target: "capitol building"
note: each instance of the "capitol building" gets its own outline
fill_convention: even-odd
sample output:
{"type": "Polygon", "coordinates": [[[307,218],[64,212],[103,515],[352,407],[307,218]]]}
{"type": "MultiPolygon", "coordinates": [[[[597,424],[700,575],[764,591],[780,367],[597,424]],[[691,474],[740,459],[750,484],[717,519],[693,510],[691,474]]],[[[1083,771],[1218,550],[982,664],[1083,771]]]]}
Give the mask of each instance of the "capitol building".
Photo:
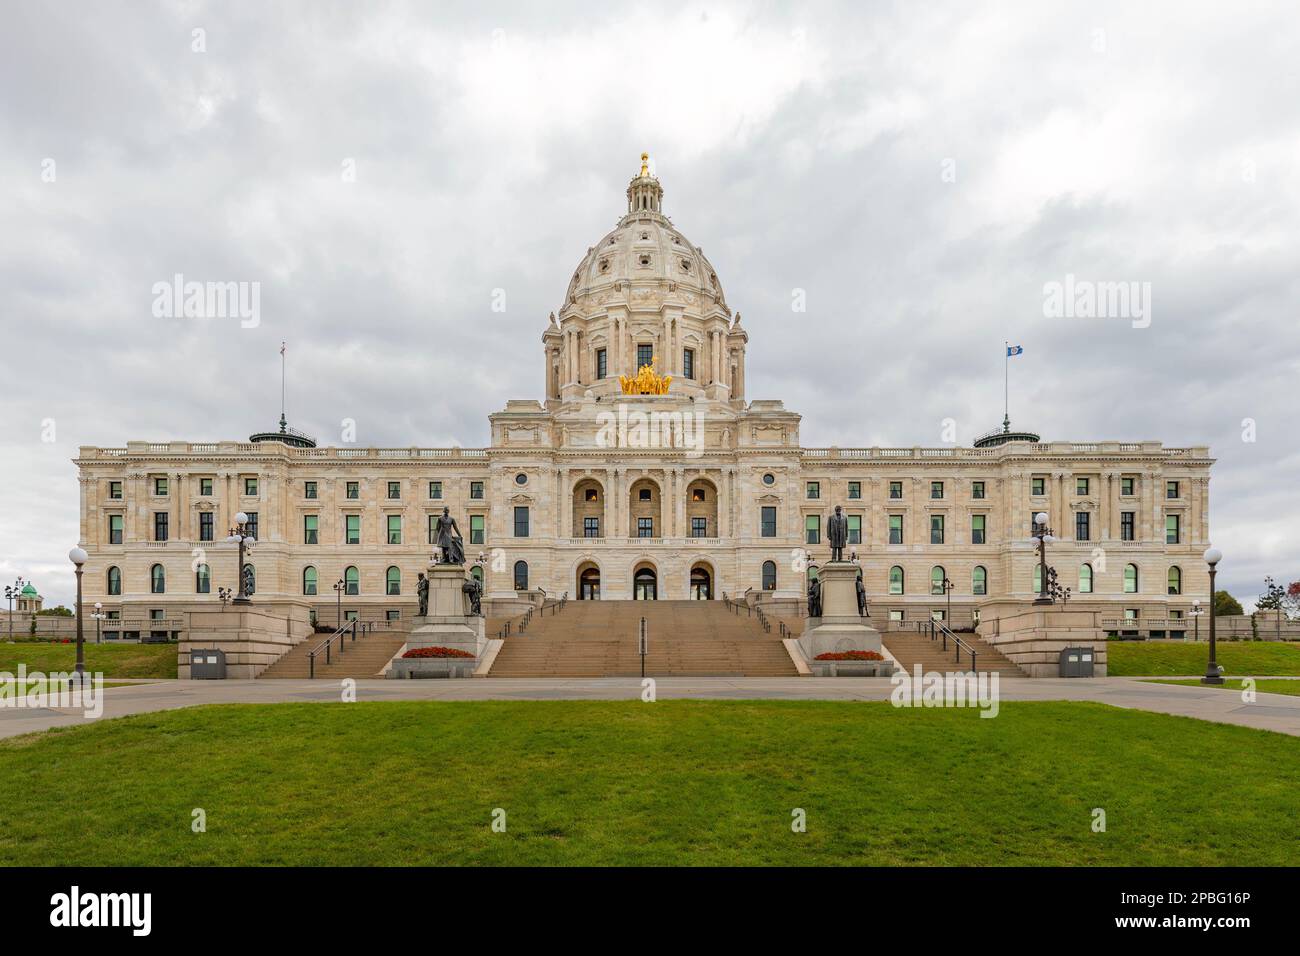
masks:
{"type": "Polygon", "coordinates": [[[404,621],[415,613],[416,577],[431,561],[430,527],[445,506],[457,522],[488,613],[502,615],[546,595],[585,600],[711,600],[726,595],[790,610],[805,597],[809,573],[830,556],[823,529],[836,504],[849,518],[849,549],[860,563],[873,619],[881,629],[942,614],[960,627],[990,602],[1031,602],[1040,590],[1031,516],[1045,511],[1054,536],[1047,558],[1074,606],[1097,608],[1107,618],[1175,629],[1209,588],[1199,556],[1208,544],[1210,450],[1141,439],[1050,441],[1005,427],[966,447],[803,447],[800,415],[777,399],[753,397],[745,365],[751,338],[710,259],[664,214],[664,190],[644,162],[626,189],[626,209],[616,227],[590,247],[564,281],[563,302],[540,326],[545,392],[490,414],[491,447],[324,447],[285,426],[243,441],[131,441],[124,447],[82,447],[75,461],[80,477],[80,544],[87,552],[85,600],[104,604],[106,637],[177,636],[187,611],[221,601],[221,589],[237,587],[236,548],[224,542],[239,512],[248,515],[254,602],[306,604],[317,618],[404,621]]]}

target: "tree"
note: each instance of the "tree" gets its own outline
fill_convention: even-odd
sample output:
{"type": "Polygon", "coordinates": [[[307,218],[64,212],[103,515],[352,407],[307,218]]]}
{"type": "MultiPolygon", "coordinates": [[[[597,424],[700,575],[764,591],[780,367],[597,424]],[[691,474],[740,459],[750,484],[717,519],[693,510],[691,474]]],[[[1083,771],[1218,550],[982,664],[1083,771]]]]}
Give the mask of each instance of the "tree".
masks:
{"type": "Polygon", "coordinates": [[[1282,600],[1285,595],[1285,589],[1280,585],[1276,584],[1272,576],[1266,576],[1265,581],[1265,590],[1257,600],[1257,610],[1279,610],[1282,605],[1282,600]]]}
{"type": "Polygon", "coordinates": [[[1243,615],[1244,611],[1240,602],[1226,591],[1216,590],[1214,605],[1214,613],[1216,617],[1243,615]]]}
{"type": "Polygon", "coordinates": [[[43,609],[35,613],[41,616],[49,616],[70,617],[74,616],[72,610],[62,605],[59,605],[52,608],[43,609]]]}

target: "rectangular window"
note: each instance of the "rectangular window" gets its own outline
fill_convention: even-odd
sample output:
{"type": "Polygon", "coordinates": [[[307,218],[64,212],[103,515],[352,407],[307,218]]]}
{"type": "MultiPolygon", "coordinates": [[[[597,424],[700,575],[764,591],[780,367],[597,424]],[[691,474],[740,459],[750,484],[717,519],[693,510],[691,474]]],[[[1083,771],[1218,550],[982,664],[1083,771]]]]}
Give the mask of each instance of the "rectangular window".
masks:
{"type": "Polygon", "coordinates": [[[806,483],[806,496],[808,500],[820,499],[820,487],[819,482],[811,481],[806,483]]]}
{"type": "Polygon", "coordinates": [[[109,481],[109,498],[119,500],[122,498],[122,481],[109,481]]]}
{"type": "Polygon", "coordinates": [[[304,515],[304,544],[319,544],[318,536],[319,528],[319,519],[317,515],[304,515]]]}
{"type": "Polygon", "coordinates": [[[1076,495],[1089,495],[1090,480],[1086,477],[1076,478],[1076,495]]]}
{"type": "Polygon", "coordinates": [[[244,479],[244,496],[255,497],[258,495],[258,479],[254,477],[244,479]]]}
{"type": "Polygon", "coordinates": [[[942,481],[932,481],[931,486],[930,495],[931,499],[943,499],[944,495],[944,486],[942,481]]]}
{"type": "Polygon", "coordinates": [[[649,344],[637,344],[637,372],[641,367],[651,365],[653,361],[653,345],[649,344]]]}
{"type": "Polygon", "coordinates": [[[154,540],[160,542],[164,542],[168,540],[168,512],[159,512],[154,514],[154,540]]]}
{"type": "Polygon", "coordinates": [[[304,484],[304,497],[307,499],[315,499],[318,497],[316,481],[306,481],[304,484]]]}
{"type": "Polygon", "coordinates": [[[1045,477],[1031,477],[1031,494],[1035,496],[1043,496],[1045,493],[1045,477]]]}
{"type": "Polygon", "coordinates": [[[1075,514],[1076,522],[1075,537],[1077,541],[1081,541],[1085,542],[1090,540],[1090,513],[1085,511],[1080,511],[1075,514]]]}
{"type": "Polygon", "coordinates": [[[387,484],[387,498],[391,500],[400,500],[401,495],[400,488],[400,482],[396,481],[389,481],[387,484]]]}
{"type": "Polygon", "coordinates": [[[360,528],[361,516],[353,514],[345,516],[345,544],[360,544],[360,528]]]}
{"type": "Polygon", "coordinates": [[[470,499],[483,499],[484,495],[484,483],[481,481],[471,481],[470,486],[470,499]]]}
{"type": "Polygon", "coordinates": [[[805,525],[805,544],[820,544],[820,516],[814,515],[806,516],[805,525]]]}
{"type": "Polygon", "coordinates": [[[889,497],[892,499],[902,499],[903,495],[903,483],[900,481],[891,481],[889,484],[889,497]]]}
{"type": "Polygon", "coordinates": [[[855,499],[861,499],[861,481],[850,481],[848,484],[848,498],[852,500],[855,499]]]}
{"type": "Polygon", "coordinates": [[[583,520],[583,527],[584,537],[589,538],[600,538],[599,517],[585,517],[583,520]]]}
{"type": "Polygon", "coordinates": [[[1121,512],[1121,541],[1135,541],[1135,512],[1121,512]]]}
{"type": "Polygon", "coordinates": [[[596,379],[603,379],[607,377],[607,349],[601,348],[596,350],[596,379]]]}
{"type": "Polygon", "coordinates": [[[246,512],[248,520],[246,524],[247,535],[257,539],[258,537],[258,512],[246,512]]]}
{"type": "Polygon", "coordinates": [[[168,479],[165,477],[159,477],[154,479],[154,494],[158,496],[167,496],[168,492],[168,479]]]}
{"type": "Polygon", "coordinates": [[[1166,515],[1166,544],[1176,544],[1180,543],[1180,520],[1178,515],[1166,515]]]}
{"type": "Polygon", "coordinates": [[[209,497],[213,495],[213,478],[199,478],[199,495],[209,497]]]}
{"type": "Polygon", "coordinates": [[[359,482],[353,481],[347,481],[345,488],[345,495],[347,499],[359,500],[359,482]]]}
{"type": "Polygon", "coordinates": [[[1176,499],[1180,497],[1180,487],[1178,481],[1166,481],[1166,497],[1169,499],[1176,499]]]}
{"type": "Polygon", "coordinates": [[[983,500],[985,497],[985,481],[972,481],[972,498],[978,500],[983,500]]]}
{"type": "Polygon", "coordinates": [[[483,544],[485,539],[485,517],[482,515],[472,515],[470,518],[470,544],[483,544]]]}
{"type": "Polygon", "coordinates": [[[402,544],[402,520],[400,515],[386,515],[387,533],[387,544],[402,544]]]}
{"type": "Polygon", "coordinates": [[[848,525],[848,536],[847,543],[853,545],[862,543],[862,515],[847,515],[848,525]]]}
{"type": "Polygon", "coordinates": [[[889,516],[889,544],[894,545],[899,545],[903,544],[903,520],[904,516],[900,514],[894,514],[889,516]]]}
{"type": "Polygon", "coordinates": [[[693,349],[684,349],[683,354],[682,373],[684,378],[689,379],[694,379],[694,362],[695,354],[693,349]]]}
{"type": "Polygon", "coordinates": [[[930,518],[930,540],[931,544],[944,544],[944,516],[940,515],[932,515],[930,518]]]}
{"type": "Polygon", "coordinates": [[[707,518],[703,517],[691,517],[691,536],[697,538],[702,538],[707,537],[707,518]]]}
{"type": "Polygon", "coordinates": [[[776,527],[777,521],[777,510],[775,506],[762,506],[760,518],[760,533],[761,537],[776,537],[777,533],[776,527]]]}
{"type": "Polygon", "coordinates": [[[108,532],[110,544],[123,544],[123,515],[110,515],[108,519],[108,532]]]}
{"type": "Polygon", "coordinates": [[[1135,479],[1132,477],[1121,477],[1121,495],[1126,496],[1133,496],[1135,487],[1135,479]]]}
{"type": "Polygon", "coordinates": [[[900,609],[891,609],[889,612],[889,620],[892,622],[904,622],[904,611],[900,609]]]}
{"type": "Polygon", "coordinates": [[[214,516],[212,512],[199,512],[199,541],[214,541],[214,516]]]}
{"type": "Polygon", "coordinates": [[[972,544],[982,545],[986,543],[986,515],[972,515],[971,521],[972,521],[971,531],[972,537],[972,544]]]}
{"type": "Polygon", "coordinates": [[[514,506],[514,537],[521,538],[525,538],[529,537],[529,508],[526,506],[514,506]]]}
{"type": "Polygon", "coordinates": [[[641,538],[649,538],[654,537],[653,518],[649,517],[638,517],[637,522],[637,535],[641,538]]]}
{"type": "Polygon", "coordinates": [[[430,481],[428,484],[428,497],[431,499],[442,499],[442,481],[430,481]]]}

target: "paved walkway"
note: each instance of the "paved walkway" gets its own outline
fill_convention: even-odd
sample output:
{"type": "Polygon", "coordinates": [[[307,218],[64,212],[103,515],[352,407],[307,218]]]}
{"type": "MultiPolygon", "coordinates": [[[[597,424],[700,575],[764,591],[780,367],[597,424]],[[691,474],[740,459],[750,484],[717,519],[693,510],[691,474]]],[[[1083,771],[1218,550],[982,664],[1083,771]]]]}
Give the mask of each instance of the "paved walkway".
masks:
{"type": "MultiPolygon", "coordinates": [[[[1035,700],[1095,701],[1116,706],[1233,724],[1300,736],[1300,697],[1259,693],[1255,703],[1243,703],[1240,692],[1222,689],[1146,683],[1128,678],[1064,679],[1009,679],[999,682],[1002,701],[1035,700]]],[[[301,702],[337,702],[342,698],[339,682],[299,680],[163,681],[104,689],[103,717],[115,717],[207,704],[301,702]]],[[[358,680],[356,688],[357,700],[638,700],[641,692],[639,678],[579,679],[484,679],[403,681],[358,680]]],[[[656,689],[658,699],[687,698],[696,699],[887,700],[893,687],[887,678],[691,678],[658,678],[656,689]]],[[[0,707],[0,737],[89,723],[80,711],[0,707]]]]}

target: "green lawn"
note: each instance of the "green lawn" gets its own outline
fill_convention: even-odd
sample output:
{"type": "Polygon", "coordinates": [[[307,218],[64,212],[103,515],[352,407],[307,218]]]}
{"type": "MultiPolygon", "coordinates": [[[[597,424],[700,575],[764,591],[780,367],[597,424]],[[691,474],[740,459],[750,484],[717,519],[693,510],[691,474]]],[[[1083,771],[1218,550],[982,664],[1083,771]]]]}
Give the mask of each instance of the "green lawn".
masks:
{"type": "MultiPolygon", "coordinates": [[[[86,669],[92,672],[102,672],[106,678],[177,678],[177,647],[173,644],[86,644],[84,649],[86,669]]],[[[0,643],[0,671],[16,674],[19,663],[25,663],[29,672],[74,671],[77,650],[74,644],[24,643],[0,643]]]]}
{"type": "MultiPolygon", "coordinates": [[[[1300,696],[1300,680],[1260,679],[1255,682],[1255,690],[1261,693],[1270,693],[1300,696]]],[[[1191,686],[1204,686],[1238,691],[1242,690],[1242,680],[1226,679],[1224,685],[1201,685],[1199,679],[1189,679],[1187,680],[1153,680],[1147,682],[1152,683],[1173,684],[1191,686]]]]}
{"type": "MultiPolygon", "coordinates": [[[[1109,641],[1107,645],[1109,676],[1195,675],[1204,673],[1208,656],[1208,642],[1161,643],[1109,641]]],[[[1265,642],[1216,642],[1216,659],[1225,669],[1225,675],[1300,675],[1300,645],[1293,643],[1265,642]]]]}
{"type": "Polygon", "coordinates": [[[0,864],[836,864],[1293,865],[1295,821],[1300,815],[1300,740],[1285,735],[1088,703],[1003,702],[998,718],[982,719],[975,710],[897,709],[885,703],[759,701],[545,702],[486,701],[206,706],[134,716],[0,742],[0,864]],[[206,811],[207,833],[190,832],[193,809],[206,811]],[[507,833],[491,831],[493,808],[506,810],[507,833]],[[792,809],[807,813],[807,833],[791,832],[792,809]],[[1092,832],[1093,807],[1107,813],[1107,833],[1092,832]]]}

